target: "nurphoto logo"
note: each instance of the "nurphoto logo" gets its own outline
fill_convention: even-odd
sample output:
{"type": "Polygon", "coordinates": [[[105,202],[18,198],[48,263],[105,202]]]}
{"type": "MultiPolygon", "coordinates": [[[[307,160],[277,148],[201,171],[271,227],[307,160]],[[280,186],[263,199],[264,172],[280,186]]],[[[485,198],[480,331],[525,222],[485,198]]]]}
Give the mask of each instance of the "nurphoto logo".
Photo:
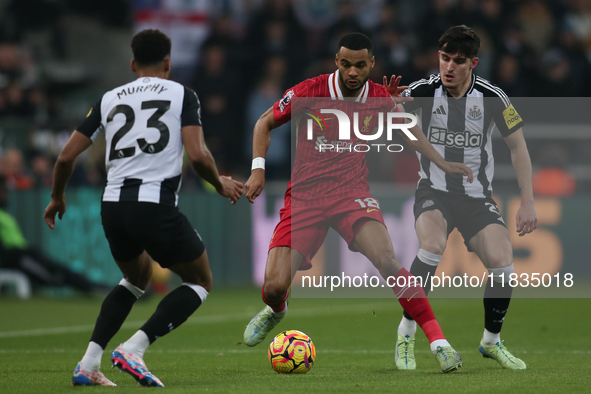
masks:
{"type": "Polygon", "coordinates": [[[417,124],[417,119],[414,114],[399,112],[377,112],[377,131],[372,134],[368,134],[368,128],[374,114],[368,116],[364,119],[362,127],[360,129],[359,112],[353,112],[353,122],[351,122],[349,115],[343,111],[336,109],[322,109],[318,112],[308,108],[305,109],[316,113],[305,112],[312,118],[307,119],[307,140],[315,140],[313,133],[314,121],[318,124],[321,131],[328,128],[326,121],[322,114],[331,114],[337,117],[338,125],[338,141],[329,141],[323,136],[316,137],[316,150],[323,152],[345,152],[343,151],[364,153],[376,148],[378,152],[383,148],[389,152],[399,152],[403,150],[402,144],[378,144],[376,143],[368,144],[361,142],[351,142],[351,129],[353,129],[354,136],[363,141],[374,141],[382,137],[385,128],[386,134],[386,139],[391,142],[393,138],[392,134],[393,130],[399,130],[412,140],[418,139],[408,130],[417,124]],[[402,123],[403,119],[408,119],[410,123],[402,123]]]}

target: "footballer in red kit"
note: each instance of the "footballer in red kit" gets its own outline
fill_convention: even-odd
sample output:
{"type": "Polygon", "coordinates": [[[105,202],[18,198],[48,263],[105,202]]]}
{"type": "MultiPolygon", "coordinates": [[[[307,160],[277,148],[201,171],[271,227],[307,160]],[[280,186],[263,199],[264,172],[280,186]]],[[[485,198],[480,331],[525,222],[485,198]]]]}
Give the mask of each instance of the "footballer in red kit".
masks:
{"type": "MultiPolygon", "coordinates": [[[[322,244],[329,228],[333,227],[350,246],[359,228],[368,220],[375,220],[384,224],[378,201],[372,197],[367,179],[368,175],[365,154],[345,149],[364,141],[355,136],[337,147],[339,129],[336,116],[323,116],[321,123],[313,123],[313,138],[309,139],[304,131],[297,134],[297,149],[294,157],[293,174],[285,195],[285,205],[280,212],[281,219],[275,230],[269,249],[284,246],[297,250],[306,258],[299,269],[311,268],[311,260],[322,244]]],[[[273,105],[273,118],[278,122],[284,123],[292,119],[293,111],[300,112],[302,108],[294,108],[297,98],[322,98],[318,100],[311,100],[316,108],[338,108],[346,113],[359,112],[364,125],[360,133],[369,134],[378,124],[378,116],[371,116],[377,111],[398,111],[396,105],[387,89],[383,86],[367,80],[354,100],[345,98],[338,84],[340,74],[338,68],[334,73],[322,75],[307,80],[286,91],[282,99],[273,105]]]]}
{"type": "MultiPolygon", "coordinates": [[[[350,148],[363,140],[357,135],[342,139],[336,116],[326,115],[313,129],[311,135],[299,129],[292,177],[285,196],[285,205],[281,210],[281,218],[272,238],[266,266],[262,297],[266,305],[248,324],[244,333],[244,342],[253,347],[262,341],[287,313],[288,291],[296,270],[310,268],[310,261],[323,242],[329,227],[333,227],[346,240],[350,249],[366,256],[378,270],[384,279],[394,278],[393,291],[404,310],[413,316],[428,338],[431,349],[444,373],[455,371],[462,365],[462,360],[445,338],[420,285],[396,258],[377,200],[372,198],[367,180],[368,171],[363,153],[350,148]]],[[[370,134],[383,117],[371,116],[377,112],[396,111],[397,102],[407,101],[400,94],[406,87],[398,86],[401,77],[392,76],[389,85],[382,86],[369,81],[369,73],[375,64],[371,40],[361,33],[352,33],[344,36],[339,42],[335,61],[337,69],[334,73],[309,79],[286,91],[283,97],[263,114],[256,123],[253,133],[253,162],[251,175],[244,187],[244,195],[252,204],[264,189],[265,180],[264,159],[269,147],[271,130],[299,116],[294,102],[302,98],[318,102],[312,108],[331,108],[345,113],[358,112],[358,119],[364,119],[361,134],[370,134]]],[[[460,174],[472,182],[472,171],[462,163],[451,163],[444,160],[435,150],[418,127],[409,125],[409,135],[405,133],[404,137],[412,148],[427,156],[446,173],[460,174]]]]}

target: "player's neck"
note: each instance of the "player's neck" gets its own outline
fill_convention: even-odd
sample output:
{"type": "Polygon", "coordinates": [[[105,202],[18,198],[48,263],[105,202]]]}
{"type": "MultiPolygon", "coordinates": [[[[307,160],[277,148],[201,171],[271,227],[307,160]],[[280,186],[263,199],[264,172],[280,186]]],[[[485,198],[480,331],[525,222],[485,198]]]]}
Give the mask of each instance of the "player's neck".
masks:
{"type": "Polygon", "coordinates": [[[460,85],[456,87],[452,88],[446,88],[449,94],[455,98],[459,98],[464,96],[469,89],[472,84],[473,77],[473,73],[470,73],[469,77],[460,85]]]}
{"type": "Polygon", "coordinates": [[[168,79],[169,72],[164,70],[158,69],[153,69],[147,68],[145,69],[137,69],[136,73],[138,77],[138,78],[149,77],[154,77],[164,79],[168,79]]]}

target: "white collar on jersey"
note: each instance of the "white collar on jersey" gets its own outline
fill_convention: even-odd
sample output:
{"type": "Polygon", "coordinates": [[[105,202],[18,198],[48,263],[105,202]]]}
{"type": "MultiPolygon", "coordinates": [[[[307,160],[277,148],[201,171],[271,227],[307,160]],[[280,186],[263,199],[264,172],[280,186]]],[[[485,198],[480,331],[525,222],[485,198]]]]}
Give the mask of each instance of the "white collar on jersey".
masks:
{"type": "MultiPolygon", "coordinates": [[[[338,69],[328,77],[328,83],[329,89],[331,96],[331,98],[334,99],[344,100],[344,97],[341,91],[339,84],[339,71],[338,69]]],[[[369,93],[369,81],[366,81],[359,94],[354,101],[365,103],[369,93]]]]}

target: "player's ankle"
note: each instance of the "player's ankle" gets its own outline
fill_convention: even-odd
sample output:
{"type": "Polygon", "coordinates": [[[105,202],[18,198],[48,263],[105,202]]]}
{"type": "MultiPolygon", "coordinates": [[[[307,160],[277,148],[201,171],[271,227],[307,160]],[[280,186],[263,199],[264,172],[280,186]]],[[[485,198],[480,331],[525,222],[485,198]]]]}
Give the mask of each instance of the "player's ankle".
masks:
{"type": "Polygon", "coordinates": [[[445,339],[439,339],[430,343],[430,348],[433,353],[435,353],[439,347],[449,347],[451,346],[447,340],[445,339]]]}

